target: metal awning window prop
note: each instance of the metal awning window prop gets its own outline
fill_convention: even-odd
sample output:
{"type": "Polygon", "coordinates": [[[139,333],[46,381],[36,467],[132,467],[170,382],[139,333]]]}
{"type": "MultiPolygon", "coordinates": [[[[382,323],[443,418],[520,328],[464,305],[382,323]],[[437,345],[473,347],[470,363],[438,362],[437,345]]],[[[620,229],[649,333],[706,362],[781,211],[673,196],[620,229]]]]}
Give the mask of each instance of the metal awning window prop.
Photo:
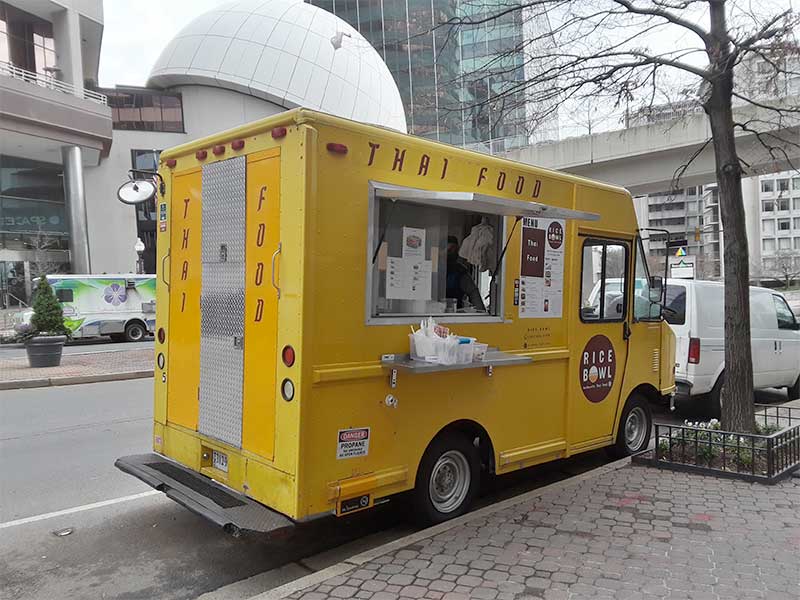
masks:
{"type": "Polygon", "coordinates": [[[599,214],[551,206],[534,201],[512,200],[474,192],[436,191],[405,187],[372,181],[371,184],[375,191],[376,196],[397,200],[420,203],[429,206],[436,206],[475,213],[511,217],[525,217],[595,221],[600,219],[599,214]]]}

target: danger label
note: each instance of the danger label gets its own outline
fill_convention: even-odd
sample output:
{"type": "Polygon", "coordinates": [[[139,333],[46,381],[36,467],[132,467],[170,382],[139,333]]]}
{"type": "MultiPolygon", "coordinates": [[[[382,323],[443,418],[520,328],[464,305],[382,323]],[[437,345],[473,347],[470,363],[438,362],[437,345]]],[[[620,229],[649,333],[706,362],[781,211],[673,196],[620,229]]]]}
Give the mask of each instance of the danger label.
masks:
{"type": "Polygon", "coordinates": [[[369,448],[370,428],[355,428],[353,429],[339,430],[337,442],[337,459],[345,459],[355,457],[368,455],[369,448]]]}

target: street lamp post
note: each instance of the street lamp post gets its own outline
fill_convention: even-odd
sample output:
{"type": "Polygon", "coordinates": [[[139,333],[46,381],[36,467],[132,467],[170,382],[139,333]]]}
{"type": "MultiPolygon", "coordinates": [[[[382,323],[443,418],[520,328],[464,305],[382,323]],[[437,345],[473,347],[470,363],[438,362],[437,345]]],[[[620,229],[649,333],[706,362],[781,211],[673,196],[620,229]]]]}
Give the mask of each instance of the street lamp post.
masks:
{"type": "Polygon", "coordinates": [[[134,245],[134,249],[137,254],[136,271],[137,274],[144,274],[144,266],[143,253],[145,249],[145,246],[143,242],[140,238],[136,238],[138,239],[134,245]]]}

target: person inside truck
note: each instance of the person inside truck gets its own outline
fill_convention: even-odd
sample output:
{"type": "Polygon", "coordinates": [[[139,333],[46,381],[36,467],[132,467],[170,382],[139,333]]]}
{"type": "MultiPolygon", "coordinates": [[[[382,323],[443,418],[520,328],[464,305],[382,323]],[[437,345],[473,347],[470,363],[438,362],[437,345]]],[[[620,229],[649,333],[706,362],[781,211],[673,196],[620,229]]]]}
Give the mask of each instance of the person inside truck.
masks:
{"type": "Polygon", "coordinates": [[[478,311],[485,312],[486,308],[481,297],[480,291],[469,272],[468,268],[459,257],[459,242],[457,237],[448,235],[447,255],[446,297],[456,299],[458,309],[464,308],[464,297],[468,299],[470,304],[478,311]]]}

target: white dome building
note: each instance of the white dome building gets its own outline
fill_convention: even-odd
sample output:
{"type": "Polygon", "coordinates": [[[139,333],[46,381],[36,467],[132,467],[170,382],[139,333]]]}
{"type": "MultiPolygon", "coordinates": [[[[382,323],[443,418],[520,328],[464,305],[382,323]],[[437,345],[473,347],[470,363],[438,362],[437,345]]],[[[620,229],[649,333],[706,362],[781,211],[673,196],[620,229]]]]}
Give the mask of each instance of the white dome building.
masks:
{"type": "Polygon", "coordinates": [[[156,208],[135,210],[116,201],[115,191],[129,169],[154,169],[159,151],[300,106],[355,120],[407,132],[405,113],[397,86],[379,54],[354,28],[334,15],[299,0],[244,0],[230,3],[199,16],[167,43],[151,72],[147,88],[121,86],[107,90],[114,120],[113,141],[107,157],[103,157],[99,166],[83,170],[92,272],[129,272],[135,269],[136,253],[131,250],[138,237],[145,243],[144,261],[148,272],[155,272],[156,208]]]}
{"type": "Polygon", "coordinates": [[[393,78],[379,54],[361,34],[343,20],[324,10],[298,0],[244,0],[230,3],[197,17],[168,43],[151,71],[149,85],[162,88],[190,85],[211,86],[239,92],[266,100],[286,109],[300,106],[363,122],[375,124],[406,132],[406,118],[401,98],[393,78]]]}

